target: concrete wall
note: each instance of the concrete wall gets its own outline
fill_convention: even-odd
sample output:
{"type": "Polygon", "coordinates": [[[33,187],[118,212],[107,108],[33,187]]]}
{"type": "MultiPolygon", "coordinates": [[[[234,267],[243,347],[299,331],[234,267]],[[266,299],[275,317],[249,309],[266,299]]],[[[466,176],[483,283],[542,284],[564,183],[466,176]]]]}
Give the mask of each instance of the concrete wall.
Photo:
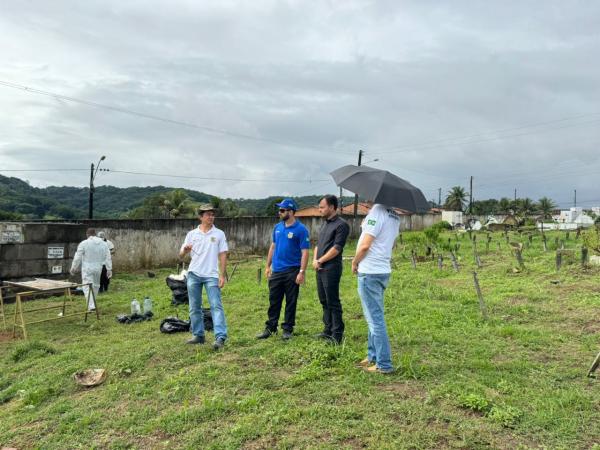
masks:
{"type": "MultiPolygon", "coordinates": [[[[197,219],[148,219],[144,220],[85,220],[80,223],[12,223],[0,222],[0,279],[28,277],[65,277],[69,270],[78,243],[84,239],[86,227],[94,227],[97,231],[104,230],[115,246],[113,264],[115,271],[136,270],[146,268],[173,266],[177,264],[178,252],[187,232],[198,225],[197,219]],[[64,248],[62,258],[49,258],[48,247],[64,248]]],[[[231,252],[242,253],[265,254],[270,244],[273,227],[278,220],[274,217],[244,217],[242,218],[217,218],[214,223],[226,233],[231,252]]],[[[423,215],[401,216],[401,231],[419,231],[441,220],[441,215],[423,215]]],[[[323,220],[315,217],[306,217],[301,219],[309,230],[314,243],[323,220]]],[[[350,238],[358,238],[362,218],[346,217],[351,229],[350,238]]]]}
{"type": "Polygon", "coordinates": [[[18,278],[28,276],[60,277],[64,278],[64,274],[68,273],[79,242],[85,238],[85,225],[68,223],[14,223],[0,222],[0,279],[18,278]]]}

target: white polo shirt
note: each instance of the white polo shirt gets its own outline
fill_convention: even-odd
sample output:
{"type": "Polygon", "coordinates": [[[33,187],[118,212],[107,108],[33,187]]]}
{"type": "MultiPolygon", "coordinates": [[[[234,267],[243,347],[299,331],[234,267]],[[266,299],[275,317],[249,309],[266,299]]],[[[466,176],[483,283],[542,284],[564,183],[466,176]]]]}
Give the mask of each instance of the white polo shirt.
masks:
{"type": "Polygon", "coordinates": [[[191,257],[191,262],[188,268],[189,271],[200,277],[208,277],[219,278],[218,256],[220,253],[228,251],[228,245],[224,232],[214,226],[206,233],[202,232],[199,225],[197,228],[187,233],[185,240],[180,251],[182,251],[184,246],[191,244],[192,248],[190,253],[191,257]]]}
{"type": "Polygon", "coordinates": [[[358,248],[366,233],[374,237],[372,244],[365,257],[358,265],[358,272],[368,274],[384,274],[391,273],[391,259],[393,247],[396,239],[399,233],[400,223],[400,218],[394,211],[380,204],[375,204],[371,209],[361,225],[362,231],[357,246],[358,248]]]}

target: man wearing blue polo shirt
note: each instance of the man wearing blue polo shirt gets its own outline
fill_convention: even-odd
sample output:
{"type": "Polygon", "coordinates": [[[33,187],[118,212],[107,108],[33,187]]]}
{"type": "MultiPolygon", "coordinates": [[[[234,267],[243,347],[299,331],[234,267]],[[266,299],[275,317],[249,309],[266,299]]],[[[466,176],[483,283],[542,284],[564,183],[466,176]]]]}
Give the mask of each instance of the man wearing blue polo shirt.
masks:
{"type": "Polygon", "coordinates": [[[294,217],[297,206],[293,199],[288,198],[277,204],[281,221],[274,227],[271,245],[268,254],[265,273],[269,281],[269,301],[268,318],[264,332],[258,335],[257,339],[265,339],[276,333],[284,296],[285,294],[286,302],[284,320],[281,326],[283,331],[282,337],[285,341],[291,338],[295,324],[296,309],[299,287],[305,280],[305,272],[308,261],[308,251],[310,244],[308,229],[294,217]]]}

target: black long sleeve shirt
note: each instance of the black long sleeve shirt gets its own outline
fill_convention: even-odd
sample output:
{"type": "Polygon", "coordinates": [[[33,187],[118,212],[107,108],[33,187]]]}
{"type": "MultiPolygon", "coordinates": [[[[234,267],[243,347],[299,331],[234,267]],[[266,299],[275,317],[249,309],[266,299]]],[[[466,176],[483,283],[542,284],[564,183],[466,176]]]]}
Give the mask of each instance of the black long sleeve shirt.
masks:
{"type": "Polygon", "coordinates": [[[337,215],[334,218],[326,220],[319,233],[317,245],[318,249],[317,254],[317,260],[329,251],[333,247],[337,249],[339,253],[336,257],[323,263],[323,267],[330,265],[342,263],[342,253],[348,236],[350,231],[350,227],[346,221],[337,215]]]}

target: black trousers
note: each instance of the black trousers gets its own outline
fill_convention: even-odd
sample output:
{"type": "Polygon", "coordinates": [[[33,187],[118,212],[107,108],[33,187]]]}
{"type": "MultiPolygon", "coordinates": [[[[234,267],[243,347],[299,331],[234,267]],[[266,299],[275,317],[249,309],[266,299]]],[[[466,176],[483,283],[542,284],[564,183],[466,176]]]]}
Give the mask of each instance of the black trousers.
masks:
{"type": "Polygon", "coordinates": [[[289,270],[281,272],[273,272],[269,280],[269,300],[268,319],[265,324],[267,329],[273,332],[277,330],[278,323],[281,311],[284,295],[286,300],[284,316],[284,320],[281,325],[282,329],[288,331],[293,331],[295,324],[297,301],[299,290],[299,285],[295,282],[300,268],[294,268],[289,270]]]}
{"type": "Polygon", "coordinates": [[[109,277],[108,279],[106,266],[103,265],[100,280],[100,285],[99,292],[104,292],[108,291],[108,288],[110,283],[110,279],[109,277]]]}
{"type": "Polygon", "coordinates": [[[342,317],[342,307],[339,295],[339,288],[342,271],[342,264],[335,264],[324,268],[316,272],[318,296],[323,309],[323,318],[324,328],[323,333],[331,337],[338,342],[342,340],[344,329],[344,323],[342,317]]]}

